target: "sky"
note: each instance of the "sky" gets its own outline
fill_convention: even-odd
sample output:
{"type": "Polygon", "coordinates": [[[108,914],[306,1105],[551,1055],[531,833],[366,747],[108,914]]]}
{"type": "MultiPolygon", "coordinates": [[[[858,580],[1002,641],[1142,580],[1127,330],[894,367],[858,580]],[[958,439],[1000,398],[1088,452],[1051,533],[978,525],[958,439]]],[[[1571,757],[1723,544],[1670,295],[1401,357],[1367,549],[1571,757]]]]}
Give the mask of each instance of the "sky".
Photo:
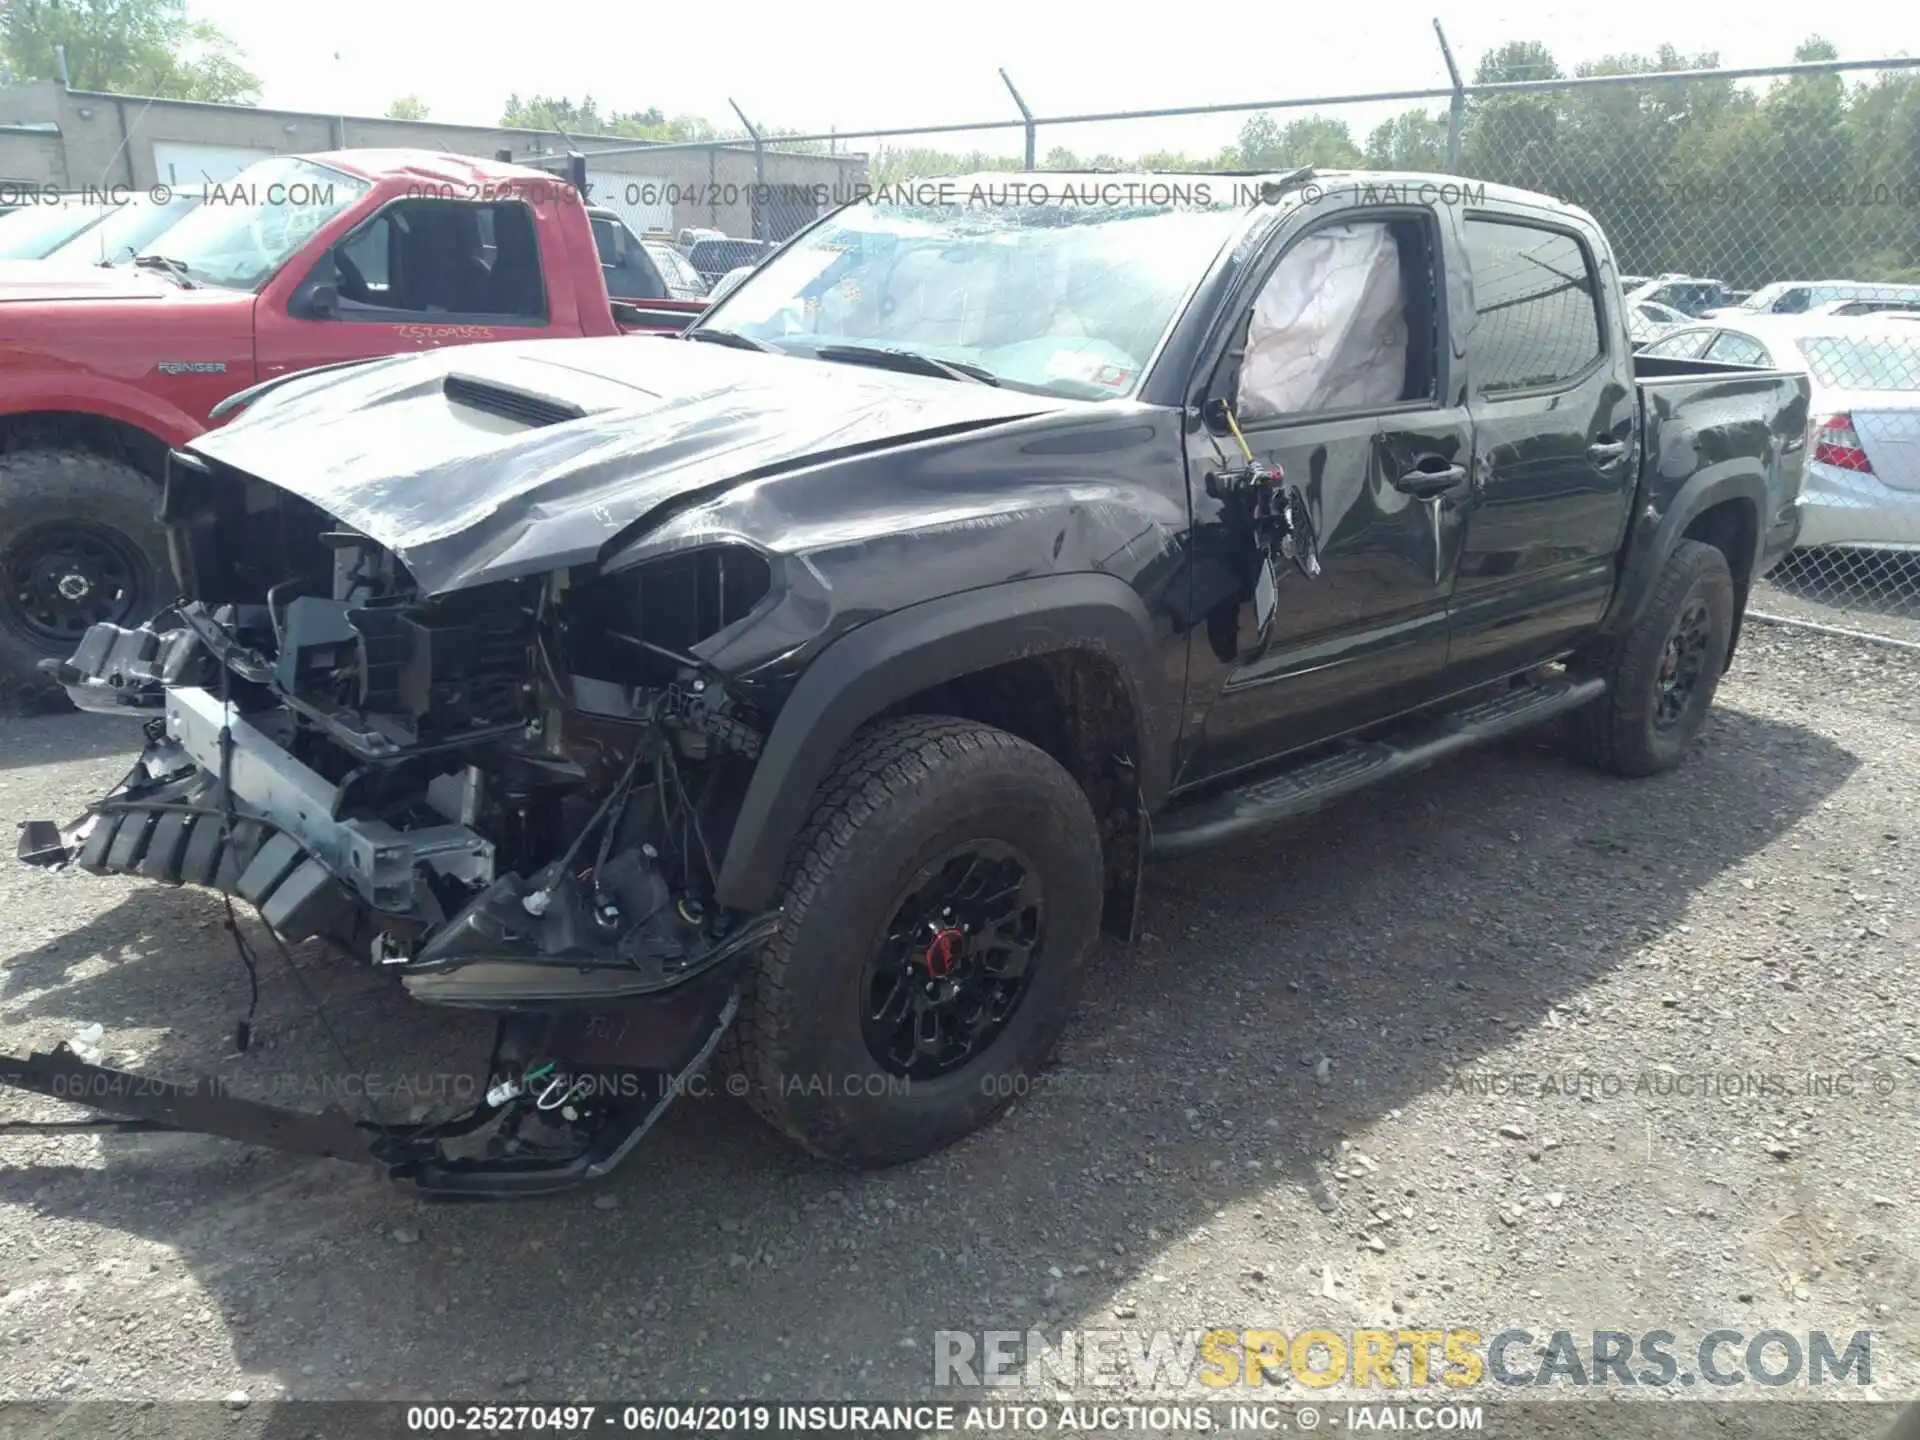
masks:
{"type": "MultiPolygon", "coordinates": [[[[575,0],[550,7],[485,0],[327,0],[324,25],[292,24],[294,11],[253,0],[190,0],[193,11],[231,34],[264,84],[263,104],[331,113],[380,114],[396,95],[419,94],[439,121],[493,124],[509,94],[592,95],[603,111],[657,108],[732,123],[731,98],[757,123],[803,131],[965,122],[1016,114],[997,72],[1004,65],[1039,116],[1442,86],[1447,77],[1432,27],[1433,1],[1374,0],[1366,7],[1293,3],[1104,8],[1049,0],[971,0],[963,6],[910,7],[897,0],[840,0],[830,5],[733,0],[660,6],[621,0],[575,0]]],[[[1906,8],[1845,0],[1837,11],[1777,0],[1679,5],[1666,0],[1612,0],[1604,6],[1560,0],[1545,7],[1508,3],[1439,16],[1468,77],[1480,53],[1509,39],[1540,39],[1568,71],[1577,60],[1625,51],[1649,53],[1666,40],[1688,53],[1717,49],[1728,67],[1788,62],[1798,41],[1817,29],[1849,59],[1908,53],[1920,44],[1920,24],[1906,8]]],[[[1039,143],[1126,155],[1160,147],[1206,154],[1232,139],[1242,116],[1041,128],[1039,143]]],[[[942,148],[1019,152],[1015,130],[929,139],[942,148]]],[[[1341,108],[1357,136],[1401,106],[1341,108]]]]}

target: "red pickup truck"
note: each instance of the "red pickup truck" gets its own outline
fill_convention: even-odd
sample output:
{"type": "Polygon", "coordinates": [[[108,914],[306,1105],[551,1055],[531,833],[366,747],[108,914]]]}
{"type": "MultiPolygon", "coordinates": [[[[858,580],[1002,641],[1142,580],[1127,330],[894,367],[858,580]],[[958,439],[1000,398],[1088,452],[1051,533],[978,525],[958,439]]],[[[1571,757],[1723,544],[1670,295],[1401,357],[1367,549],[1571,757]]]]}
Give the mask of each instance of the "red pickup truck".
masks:
{"type": "Polygon", "coordinates": [[[225,184],[205,186],[201,204],[126,265],[63,268],[39,261],[0,265],[0,697],[57,694],[39,670],[41,658],[64,658],[96,621],[137,622],[172,597],[172,569],[155,505],[165,453],[212,426],[215,405],[249,386],[314,367],[460,343],[681,330],[706,306],[703,300],[612,301],[589,216],[572,184],[540,170],[433,152],[361,150],[266,159],[225,184]]]}

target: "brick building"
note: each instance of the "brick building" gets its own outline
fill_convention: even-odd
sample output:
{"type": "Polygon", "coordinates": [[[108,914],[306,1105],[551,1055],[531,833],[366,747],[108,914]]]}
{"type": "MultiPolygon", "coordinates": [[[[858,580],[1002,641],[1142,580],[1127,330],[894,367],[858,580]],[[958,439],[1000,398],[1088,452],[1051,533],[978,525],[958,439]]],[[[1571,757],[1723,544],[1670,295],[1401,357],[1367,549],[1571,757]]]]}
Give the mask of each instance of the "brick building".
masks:
{"type": "Polygon", "coordinates": [[[485,126],[328,115],[246,106],[147,98],[74,90],[48,81],[0,87],[0,186],[147,189],[160,182],[183,190],[229,179],[247,164],[271,154],[368,147],[424,148],[487,157],[509,149],[516,160],[529,163],[577,149],[587,153],[592,201],[619,210],[636,230],[707,227],[733,235],[779,239],[851,193],[865,177],[864,156],[796,153],[768,146],[759,163],[749,143],[661,149],[593,157],[596,148],[635,143],[620,137],[582,136],[485,126]]]}

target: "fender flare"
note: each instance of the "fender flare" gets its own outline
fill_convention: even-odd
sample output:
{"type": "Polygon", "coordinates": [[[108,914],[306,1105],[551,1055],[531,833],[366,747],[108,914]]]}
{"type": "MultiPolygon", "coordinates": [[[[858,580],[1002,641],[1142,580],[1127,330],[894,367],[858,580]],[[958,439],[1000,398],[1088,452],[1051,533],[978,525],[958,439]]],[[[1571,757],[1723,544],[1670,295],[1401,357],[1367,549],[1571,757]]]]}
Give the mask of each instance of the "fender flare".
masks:
{"type": "Polygon", "coordinates": [[[208,426],[177,407],[137,389],[99,376],[62,376],[57,384],[9,386],[0,422],[43,413],[110,420],[144,432],[171,449],[205,432],[208,426]]]}
{"type": "Polygon", "coordinates": [[[1720,472],[1700,471],[1675,490],[1663,512],[1657,500],[1644,499],[1635,515],[1618,588],[1601,628],[1603,635],[1623,634],[1639,619],[1671,555],[1693,520],[1710,508],[1730,500],[1743,500],[1751,506],[1754,520],[1754,553],[1747,558],[1748,586],[1756,578],[1767,541],[1767,489],[1763,475],[1755,467],[1720,472]]]}
{"type": "Polygon", "coordinates": [[[789,852],[836,757],[861,726],[889,707],[924,689],[1016,659],[1072,650],[1094,650],[1114,662],[1130,695],[1135,731],[1133,754],[1144,806],[1150,809],[1166,794],[1170,719],[1159,709],[1161,645],[1141,597],[1126,582],[1107,574],[1078,573],[1007,582],[917,604],[856,627],[824,649],[804,671],[777,717],[744,796],[716,883],[716,898],[733,909],[758,910],[770,903],[784,872],[789,852]]]}

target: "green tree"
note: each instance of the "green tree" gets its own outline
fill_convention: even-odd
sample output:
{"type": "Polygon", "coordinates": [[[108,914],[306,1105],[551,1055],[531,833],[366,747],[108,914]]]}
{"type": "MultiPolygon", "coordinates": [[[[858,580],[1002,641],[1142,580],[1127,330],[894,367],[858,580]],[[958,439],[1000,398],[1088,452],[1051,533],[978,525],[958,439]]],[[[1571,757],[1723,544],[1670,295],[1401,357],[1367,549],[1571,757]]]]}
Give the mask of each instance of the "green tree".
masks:
{"type": "Polygon", "coordinates": [[[64,48],[69,83],[73,88],[204,101],[251,103],[259,98],[260,80],[244,67],[238,50],[229,37],[212,24],[192,19],[184,0],[0,0],[0,68],[18,81],[55,79],[59,73],[57,53],[64,48]]]}
{"type": "MultiPolygon", "coordinates": [[[[1701,249],[1700,205],[1674,203],[1676,166],[1688,166],[1736,90],[1730,82],[1653,82],[1576,88],[1562,95],[1557,120],[1556,159],[1548,188],[1589,208],[1607,232],[1623,267],[1633,271],[1685,268],[1700,273],[1715,273],[1701,249]]],[[[1576,65],[1575,75],[1584,78],[1649,76],[1669,72],[1717,68],[1717,53],[1687,55],[1665,44],[1652,55],[1614,54],[1576,65]]],[[[1688,195],[1705,195],[1704,183],[1683,187],[1688,195]]]]}
{"type": "Polygon", "coordinates": [[[1447,168],[1448,122],[1446,116],[1435,116],[1422,110],[1402,113],[1374,128],[1369,134],[1363,161],[1371,169],[1441,172],[1447,168]]]}
{"type": "Polygon", "coordinates": [[[896,147],[882,146],[867,156],[867,182],[872,185],[899,184],[906,181],[986,171],[1018,171],[1023,166],[1020,159],[978,151],[954,152],[931,147],[896,147]]]}
{"type": "Polygon", "coordinates": [[[668,117],[657,107],[631,112],[610,111],[603,114],[591,95],[576,103],[567,97],[531,96],[524,100],[516,94],[509,96],[500,119],[502,126],[572,135],[614,136],[663,142],[736,140],[745,137],[741,129],[723,130],[701,117],[687,116],[668,117]]]}
{"type": "MultiPolygon", "coordinates": [[[[1468,103],[1462,151],[1464,168],[1473,176],[1553,194],[1562,153],[1560,130],[1563,93],[1548,91],[1476,97],[1468,103]]],[[[1545,46],[1535,41],[1511,41],[1482,55],[1473,82],[1480,85],[1560,79],[1563,73],[1545,46]]]]}
{"type": "Polygon", "coordinates": [[[1353,168],[1361,164],[1363,158],[1344,120],[1311,114],[1280,125],[1271,114],[1262,112],[1249,118],[1241,127],[1235,153],[1237,163],[1231,167],[1250,170],[1284,170],[1309,165],[1325,169],[1353,168]]]}
{"type": "MultiPolygon", "coordinates": [[[[1833,197],[1837,203],[1791,203],[1775,206],[1770,233],[1773,267],[1798,278],[1826,278],[1837,255],[1856,247],[1846,243],[1866,230],[1867,208],[1852,201],[1849,191],[1864,168],[1865,157],[1856,156],[1848,122],[1846,86],[1839,74],[1797,75],[1772,88],[1761,105],[1767,123],[1763,142],[1770,172],[1793,193],[1834,188],[1844,193],[1833,197]]],[[[1814,61],[1838,58],[1834,46],[1816,35],[1796,48],[1795,60],[1814,61]]]]}
{"type": "Polygon", "coordinates": [[[424,120],[430,117],[430,107],[416,94],[408,94],[397,98],[389,104],[385,113],[386,118],[404,120],[424,120]]]}
{"type": "Polygon", "coordinates": [[[1920,264],[1920,169],[1920,82],[1909,73],[1899,73],[1855,88],[1848,107],[1853,151],[1863,157],[1862,199],[1868,202],[1861,217],[1863,234],[1862,279],[1892,280],[1920,264]]]}
{"type": "Polygon", "coordinates": [[[577,105],[568,98],[535,95],[523,102],[517,94],[509,96],[499,122],[504,127],[574,134],[605,134],[605,124],[591,95],[577,105]]]}

